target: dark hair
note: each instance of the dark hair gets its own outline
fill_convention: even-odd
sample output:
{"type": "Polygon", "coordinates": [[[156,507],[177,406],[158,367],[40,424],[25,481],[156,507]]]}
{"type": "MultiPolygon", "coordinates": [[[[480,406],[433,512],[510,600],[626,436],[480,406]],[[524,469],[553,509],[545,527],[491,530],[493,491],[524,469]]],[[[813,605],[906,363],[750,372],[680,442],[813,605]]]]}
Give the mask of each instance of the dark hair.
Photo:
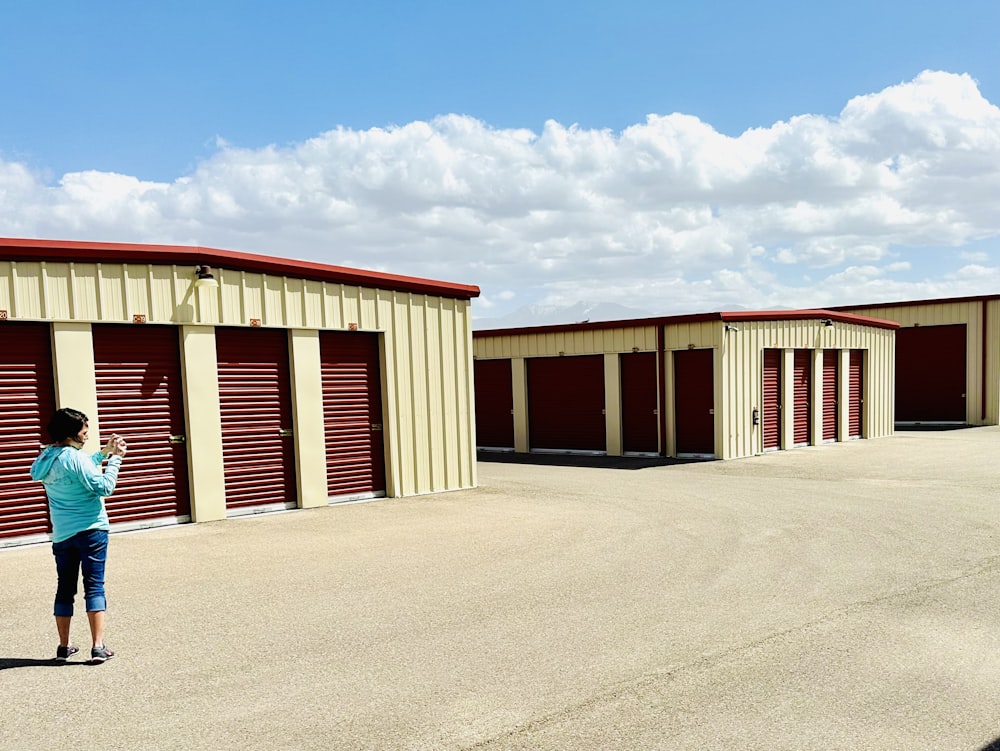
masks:
{"type": "Polygon", "coordinates": [[[68,438],[77,436],[89,420],[85,414],[72,408],[63,408],[56,411],[47,426],[47,430],[54,443],[58,443],[68,438]]]}

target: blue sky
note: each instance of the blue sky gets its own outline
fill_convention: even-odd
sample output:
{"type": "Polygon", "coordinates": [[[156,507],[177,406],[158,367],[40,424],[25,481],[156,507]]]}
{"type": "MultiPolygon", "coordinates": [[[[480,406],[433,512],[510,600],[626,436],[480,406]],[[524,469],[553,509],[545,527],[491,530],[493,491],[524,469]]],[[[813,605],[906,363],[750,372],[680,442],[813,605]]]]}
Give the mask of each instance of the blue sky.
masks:
{"type": "Polygon", "coordinates": [[[615,2],[393,3],[287,2],[267,6],[233,2],[79,3],[42,1],[4,5],[0,18],[0,235],[202,244],[475,283],[484,288],[475,315],[495,318],[526,304],[605,300],[663,313],[1000,292],[1000,207],[1000,145],[999,2],[921,2],[615,2]]]}

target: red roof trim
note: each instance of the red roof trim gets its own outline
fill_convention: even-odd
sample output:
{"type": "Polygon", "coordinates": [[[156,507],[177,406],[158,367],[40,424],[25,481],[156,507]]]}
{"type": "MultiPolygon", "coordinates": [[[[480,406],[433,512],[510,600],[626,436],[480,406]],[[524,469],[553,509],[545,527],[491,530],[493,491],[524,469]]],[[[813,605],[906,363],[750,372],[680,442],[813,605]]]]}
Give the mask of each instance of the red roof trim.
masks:
{"type": "Polygon", "coordinates": [[[812,309],[810,310],[790,310],[722,312],[624,320],[547,325],[532,327],[518,327],[503,329],[473,330],[473,338],[483,338],[497,336],[509,336],[610,329],[615,328],[634,328],[652,326],[664,326],[715,321],[723,322],[801,320],[821,320],[828,319],[838,322],[856,324],[889,329],[899,329],[899,323],[873,318],[860,316],[824,309],[812,309]]]}
{"type": "Polygon", "coordinates": [[[485,330],[473,330],[473,337],[501,336],[593,330],[602,330],[614,328],[635,328],[649,326],[661,326],[676,323],[694,323],[721,319],[718,313],[699,314],[611,321],[583,322],[568,324],[554,324],[537,326],[519,327],[485,330]]]}
{"type": "Polygon", "coordinates": [[[911,307],[924,305],[945,304],[972,302],[985,302],[1000,299],[1000,295],[982,295],[978,296],[969,296],[949,298],[944,298],[910,301],[901,301],[867,304],[863,304],[843,306],[837,306],[830,308],[831,310],[844,311],[848,311],[858,309],[881,308],[892,308],[911,307]]]}
{"type": "Polygon", "coordinates": [[[834,309],[810,309],[806,310],[787,310],[744,312],[725,312],[720,314],[723,321],[751,321],[828,319],[837,322],[865,325],[879,328],[896,329],[900,327],[898,323],[877,318],[855,315],[838,311],[834,309]]]}
{"type": "Polygon", "coordinates": [[[112,263],[157,263],[194,266],[204,264],[223,269],[264,273],[407,292],[415,292],[460,299],[469,299],[480,296],[479,286],[453,283],[283,258],[197,246],[87,242],[30,239],[0,238],[0,260],[19,261],[103,262],[112,263]]]}

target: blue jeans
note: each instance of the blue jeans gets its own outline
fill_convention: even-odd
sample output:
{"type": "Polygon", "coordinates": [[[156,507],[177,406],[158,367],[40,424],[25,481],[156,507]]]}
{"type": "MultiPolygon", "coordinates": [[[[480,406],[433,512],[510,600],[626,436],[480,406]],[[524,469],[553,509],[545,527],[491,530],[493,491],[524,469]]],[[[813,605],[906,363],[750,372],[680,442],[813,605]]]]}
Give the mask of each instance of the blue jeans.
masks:
{"type": "Polygon", "coordinates": [[[70,538],[53,544],[52,548],[56,563],[58,582],[54,606],[54,615],[58,617],[71,617],[74,613],[74,600],[77,593],[81,566],[83,575],[86,610],[89,612],[106,610],[106,600],[104,587],[104,579],[109,535],[107,530],[92,529],[80,532],[70,538]]]}

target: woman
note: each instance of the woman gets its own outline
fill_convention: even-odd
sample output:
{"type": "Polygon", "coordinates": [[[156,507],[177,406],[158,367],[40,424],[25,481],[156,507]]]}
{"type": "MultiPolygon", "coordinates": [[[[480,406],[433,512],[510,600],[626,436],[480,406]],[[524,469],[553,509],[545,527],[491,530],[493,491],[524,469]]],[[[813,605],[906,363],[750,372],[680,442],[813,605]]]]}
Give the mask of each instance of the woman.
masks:
{"type": "Polygon", "coordinates": [[[91,455],[81,450],[88,439],[88,417],[75,409],[63,408],[55,413],[47,428],[54,444],[45,447],[31,467],[31,477],[45,485],[53,529],[52,539],[58,579],[54,613],[59,639],[56,661],[65,661],[80,650],[70,644],[70,630],[81,567],[83,575],[86,608],[92,638],[91,663],[101,663],[115,655],[104,643],[105,609],[104,572],[107,552],[109,523],[104,501],[115,489],[120,466],[127,449],[124,439],[114,433],[103,450],[91,455]],[[101,467],[106,458],[109,463],[102,473],[101,467]]]}

